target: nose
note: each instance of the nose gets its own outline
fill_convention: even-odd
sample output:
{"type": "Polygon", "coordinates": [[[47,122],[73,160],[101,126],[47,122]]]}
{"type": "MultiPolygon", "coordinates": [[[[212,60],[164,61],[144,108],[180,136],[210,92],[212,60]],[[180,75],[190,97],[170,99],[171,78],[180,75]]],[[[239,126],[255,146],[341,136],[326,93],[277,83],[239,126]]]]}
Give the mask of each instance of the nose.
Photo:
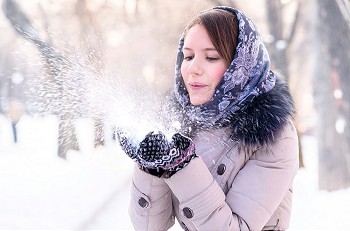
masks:
{"type": "Polygon", "coordinates": [[[192,75],[202,75],[203,73],[203,71],[200,60],[199,61],[196,57],[192,59],[187,68],[188,73],[192,75]]]}

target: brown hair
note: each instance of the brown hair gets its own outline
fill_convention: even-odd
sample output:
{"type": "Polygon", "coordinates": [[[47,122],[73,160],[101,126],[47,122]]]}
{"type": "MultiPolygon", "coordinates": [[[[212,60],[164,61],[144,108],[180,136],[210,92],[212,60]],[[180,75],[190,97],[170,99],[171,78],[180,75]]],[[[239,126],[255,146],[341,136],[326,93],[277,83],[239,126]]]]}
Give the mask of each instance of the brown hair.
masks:
{"type": "Polygon", "coordinates": [[[198,24],[204,27],[208,34],[211,41],[218,52],[224,59],[228,66],[232,62],[236,47],[238,43],[238,35],[239,31],[238,26],[238,21],[235,14],[225,10],[219,9],[211,9],[201,13],[191,20],[186,27],[184,32],[185,36],[191,27],[198,24]]]}

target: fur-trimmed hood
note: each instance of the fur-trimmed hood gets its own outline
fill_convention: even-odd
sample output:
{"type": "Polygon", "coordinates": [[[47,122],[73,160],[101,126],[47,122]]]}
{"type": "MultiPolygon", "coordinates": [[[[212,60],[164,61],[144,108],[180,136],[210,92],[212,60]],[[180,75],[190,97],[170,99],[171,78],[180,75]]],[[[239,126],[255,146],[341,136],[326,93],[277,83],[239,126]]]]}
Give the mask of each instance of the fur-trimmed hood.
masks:
{"type": "Polygon", "coordinates": [[[245,146],[246,145],[250,146],[263,145],[272,143],[295,113],[293,101],[287,84],[281,79],[277,77],[276,83],[273,89],[256,97],[253,101],[229,116],[221,123],[229,126],[232,130],[231,138],[245,146]]]}
{"type": "Polygon", "coordinates": [[[230,127],[232,130],[232,139],[243,145],[253,146],[267,144],[273,141],[283,127],[294,113],[294,109],[293,102],[286,83],[270,70],[270,59],[266,48],[256,27],[251,20],[238,10],[228,7],[216,7],[209,10],[226,10],[236,15],[239,25],[238,44],[231,63],[217,87],[213,97],[209,102],[199,106],[194,106],[190,104],[189,96],[180,71],[183,58],[182,49],[185,37],[183,35],[179,43],[175,75],[175,101],[182,114],[181,116],[185,117],[187,122],[183,122],[183,128],[192,128],[192,132],[198,129],[209,129],[221,127],[230,127]]]}

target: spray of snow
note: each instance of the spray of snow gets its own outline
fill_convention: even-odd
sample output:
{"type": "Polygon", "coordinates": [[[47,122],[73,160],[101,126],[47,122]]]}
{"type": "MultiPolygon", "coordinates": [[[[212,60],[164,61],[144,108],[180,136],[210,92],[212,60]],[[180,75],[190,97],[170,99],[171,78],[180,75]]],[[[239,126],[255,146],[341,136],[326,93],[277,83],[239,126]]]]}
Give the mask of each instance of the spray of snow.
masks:
{"type": "Polygon", "coordinates": [[[64,46],[63,54],[60,56],[54,56],[45,62],[45,57],[41,56],[42,58],[36,61],[35,66],[39,69],[44,67],[47,63],[51,63],[50,69],[40,73],[32,78],[30,92],[31,100],[31,104],[40,115],[55,114],[53,115],[61,114],[65,122],[69,123],[81,118],[97,118],[102,121],[106,127],[112,127],[120,129],[126,132],[135,143],[139,143],[149,131],[162,131],[169,139],[179,127],[179,122],[174,122],[169,126],[160,113],[164,96],[157,93],[150,87],[141,88],[129,78],[105,71],[100,64],[102,63],[101,58],[96,51],[87,51],[83,49],[74,47],[68,43],[64,46]]]}

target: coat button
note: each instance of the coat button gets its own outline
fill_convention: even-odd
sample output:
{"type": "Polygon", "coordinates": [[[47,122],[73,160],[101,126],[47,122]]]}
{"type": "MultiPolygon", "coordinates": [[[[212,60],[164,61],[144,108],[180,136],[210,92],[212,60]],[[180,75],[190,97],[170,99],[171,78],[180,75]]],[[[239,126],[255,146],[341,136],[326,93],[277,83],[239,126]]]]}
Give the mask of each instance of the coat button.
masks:
{"type": "Polygon", "coordinates": [[[145,198],[141,197],[138,201],[138,204],[143,208],[149,207],[148,206],[149,204],[145,198]]]}
{"type": "Polygon", "coordinates": [[[185,216],[185,217],[189,219],[193,217],[193,215],[194,215],[192,210],[190,208],[186,207],[183,209],[183,212],[185,216]]]}
{"type": "Polygon", "coordinates": [[[217,173],[220,175],[223,175],[226,170],[226,166],[224,164],[220,164],[217,169],[217,173]]]}

